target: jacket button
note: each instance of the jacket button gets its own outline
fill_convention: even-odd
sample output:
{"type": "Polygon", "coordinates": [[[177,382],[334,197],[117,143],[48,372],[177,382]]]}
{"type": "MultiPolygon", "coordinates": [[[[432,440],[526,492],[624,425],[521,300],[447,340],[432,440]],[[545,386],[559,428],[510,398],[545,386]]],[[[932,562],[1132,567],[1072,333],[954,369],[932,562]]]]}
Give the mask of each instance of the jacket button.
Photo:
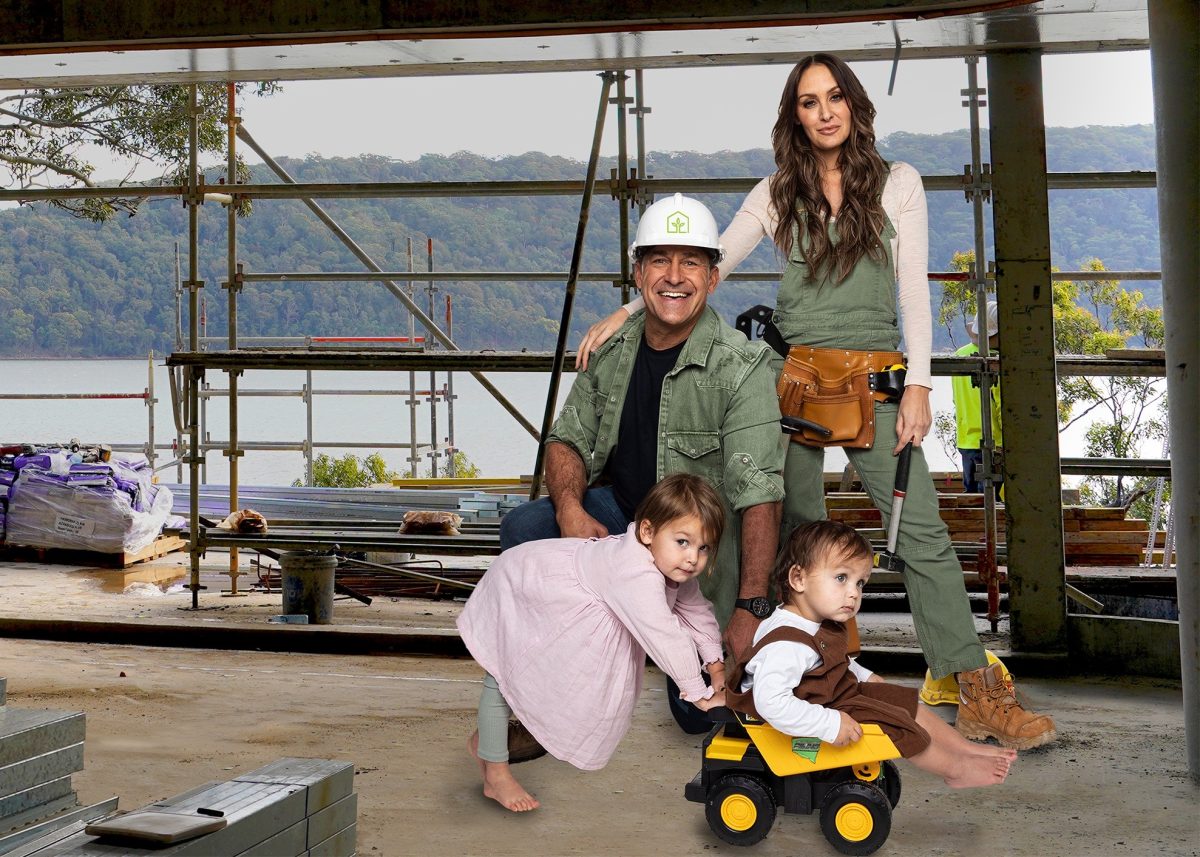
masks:
{"type": "Polygon", "coordinates": [[[749,458],[743,455],[742,459],[742,463],[744,464],[748,464],[749,462],[749,458]]]}

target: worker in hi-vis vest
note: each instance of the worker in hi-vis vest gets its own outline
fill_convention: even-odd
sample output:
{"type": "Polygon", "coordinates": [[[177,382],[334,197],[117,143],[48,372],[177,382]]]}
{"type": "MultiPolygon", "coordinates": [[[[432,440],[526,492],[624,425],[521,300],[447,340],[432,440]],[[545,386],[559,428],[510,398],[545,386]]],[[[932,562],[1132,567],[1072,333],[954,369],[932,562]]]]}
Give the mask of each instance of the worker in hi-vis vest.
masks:
{"type": "MultiPolygon", "coordinates": [[[[970,493],[982,492],[982,485],[979,477],[982,460],[981,446],[982,434],[981,396],[977,377],[971,375],[954,375],[951,380],[956,416],[956,444],[961,457],[964,491],[970,493]]],[[[1000,418],[1000,392],[998,383],[991,387],[991,424],[995,455],[1000,455],[1002,447],[1002,432],[1000,418]]],[[[995,301],[988,301],[986,308],[986,319],[989,353],[998,355],[998,309],[995,301]]],[[[972,342],[955,351],[957,356],[972,356],[979,353],[978,342],[977,317],[973,316],[967,321],[967,330],[972,342]]],[[[1002,478],[998,476],[995,481],[998,491],[1001,486],[1002,478]]]]}

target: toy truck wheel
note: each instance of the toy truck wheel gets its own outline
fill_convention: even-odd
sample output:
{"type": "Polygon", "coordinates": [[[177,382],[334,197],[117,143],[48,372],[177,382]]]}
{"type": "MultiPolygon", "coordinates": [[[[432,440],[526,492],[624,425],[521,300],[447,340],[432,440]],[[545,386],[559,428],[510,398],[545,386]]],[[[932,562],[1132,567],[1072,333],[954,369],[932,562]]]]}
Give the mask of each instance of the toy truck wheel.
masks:
{"type": "Polygon", "coordinates": [[[827,839],[839,852],[849,855],[868,855],[874,853],[886,840],[890,832],[891,808],[887,796],[877,787],[867,783],[854,781],[841,783],[828,792],[820,807],[820,820],[822,831],[827,839]]]}
{"type": "Polygon", "coordinates": [[[895,763],[886,759],[882,763],[882,788],[893,810],[898,805],[901,794],[901,781],[899,771],[895,763]]]}
{"type": "Polygon", "coordinates": [[[713,832],[725,842],[736,845],[747,846],[758,842],[766,836],[774,822],[776,814],[776,804],[770,791],[760,780],[750,777],[733,775],[722,778],[711,790],[706,801],[706,818],[713,832]]]}

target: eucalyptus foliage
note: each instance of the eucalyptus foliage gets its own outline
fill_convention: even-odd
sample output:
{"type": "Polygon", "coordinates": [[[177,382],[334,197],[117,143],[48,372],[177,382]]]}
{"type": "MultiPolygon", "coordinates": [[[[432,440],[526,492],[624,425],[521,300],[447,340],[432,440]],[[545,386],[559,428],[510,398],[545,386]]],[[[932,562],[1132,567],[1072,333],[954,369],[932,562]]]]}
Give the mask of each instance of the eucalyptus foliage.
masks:
{"type": "MultiPolygon", "coordinates": [[[[38,89],[13,92],[0,96],[0,180],[7,187],[19,190],[101,186],[92,178],[97,166],[90,159],[101,156],[130,164],[127,177],[113,186],[113,196],[55,200],[50,204],[97,223],[113,217],[117,212],[136,213],[140,200],[119,194],[120,185],[129,181],[138,166],[148,164],[159,170],[162,183],[178,183],[185,174],[188,158],[190,87],[181,85],[147,85],[129,87],[115,86],[86,89],[38,89]]],[[[198,85],[198,140],[200,157],[226,152],[227,89],[224,84],[198,85]]],[[[236,84],[236,91],[267,95],[277,90],[274,83],[236,84]]]]}

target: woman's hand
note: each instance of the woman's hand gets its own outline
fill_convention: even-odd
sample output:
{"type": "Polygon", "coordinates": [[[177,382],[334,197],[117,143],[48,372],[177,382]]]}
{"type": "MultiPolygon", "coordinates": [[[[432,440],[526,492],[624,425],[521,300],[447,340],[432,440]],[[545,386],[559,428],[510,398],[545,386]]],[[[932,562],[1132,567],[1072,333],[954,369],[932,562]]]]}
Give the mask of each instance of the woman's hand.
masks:
{"type": "Polygon", "coordinates": [[[920,447],[932,424],[932,414],[929,402],[930,388],[918,385],[908,385],[902,395],[896,422],[897,443],[892,454],[897,455],[910,440],[914,447],[920,447]]]}
{"type": "Polygon", "coordinates": [[[629,317],[629,313],[622,306],[605,318],[591,326],[585,335],[576,353],[575,364],[576,370],[583,371],[587,369],[590,356],[620,328],[629,317]]]}

